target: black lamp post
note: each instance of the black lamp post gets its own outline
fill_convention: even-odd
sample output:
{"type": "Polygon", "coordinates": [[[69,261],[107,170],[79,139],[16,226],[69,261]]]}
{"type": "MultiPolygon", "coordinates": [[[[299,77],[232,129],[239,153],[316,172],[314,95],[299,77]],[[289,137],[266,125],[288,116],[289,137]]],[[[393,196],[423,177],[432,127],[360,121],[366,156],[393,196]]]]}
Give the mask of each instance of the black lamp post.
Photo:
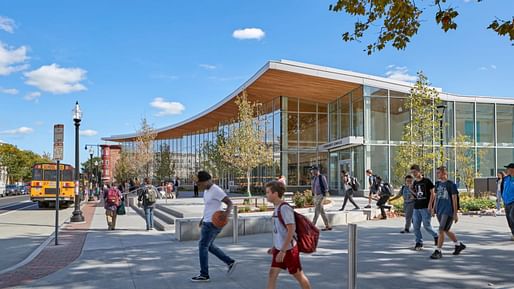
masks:
{"type": "Polygon", "coordinates": [[[79,159],[79,130],[82,113],[79,106],[78,101],[77,101],[74,108],[73,113],[73,119],[75,127],[75,172],[74,176],[75,184],[75,203],[74,201],[75,208],[73,212],[72,216],[70,220],[72,222],[84,222],[84,218],[80,209],[80,200],[79,189],[80,191],[79,170],[80,166],[79,159]]]}
{"type": "Polygon", "coordinates": [[[437,106],[438,115],[439,119],[439,123],[440,141],[440,166],[444,165],[443,156],[443,145],[444,147],[443,140],[443,126],[444,114],[446,109],[446,105],[442,104],[441,104],[437,106]]]}

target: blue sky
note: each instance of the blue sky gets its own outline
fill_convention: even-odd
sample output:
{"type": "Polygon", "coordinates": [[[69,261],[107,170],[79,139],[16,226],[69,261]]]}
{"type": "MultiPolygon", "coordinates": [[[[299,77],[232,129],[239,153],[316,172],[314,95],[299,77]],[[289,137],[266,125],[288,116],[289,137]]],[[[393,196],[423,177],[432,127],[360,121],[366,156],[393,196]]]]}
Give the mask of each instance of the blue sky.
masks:
{"type": "Polygon", "coordinates": [[[468,0],[450,0],[459,10],[459,30],[445,33],[435,27],[432,10],[424,12],[424,25],[404,52],[388,48],[369,57],[363,50],[368,42],[374,40],[376,30],[360,43],[344,43],[340,35],[353,27],[354,18],[341,13],[329,12],[328,5],[336,1],[179,1],[54,1],[0,1],[0,140],[40,153],[52,150],[53,124],[65,123],[65,162],[73,162],[73,126],[71,112],[77,99],[84,113],[81,129],[81,160],[87,156],[82,146],[87,143],[102,143],[101,137],[135,131],[144,116],[157,128],[186,119],[210,107],[233,91],[269,60],[286,59],[333,67],[380,76],[392,76],[408,79],[423,69],[434,86],[442,87],[444,91],[462,94],[514,97],[512,68],[514,64],[513,48],[507,39],[485,29],[493,18],[511,19],[514,8],[514,0],[491,0],[478,3],[468,0]]]}

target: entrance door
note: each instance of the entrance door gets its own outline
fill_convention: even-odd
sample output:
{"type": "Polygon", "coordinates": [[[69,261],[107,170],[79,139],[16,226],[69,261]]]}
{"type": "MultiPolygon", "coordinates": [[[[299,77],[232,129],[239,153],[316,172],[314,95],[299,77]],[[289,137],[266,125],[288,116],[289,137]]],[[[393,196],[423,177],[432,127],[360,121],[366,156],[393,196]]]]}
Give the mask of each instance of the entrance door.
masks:
{"type": "Polygon", "coordinates": [[[343,191],[343,187],[341,175],[341,171],[345,171],[351,175],[352,174],[351,167],[351,163],[352,165],[351,159],[341,159],[343,160],[339,160],[339,165],[338,176],[338,186],[339,192],[341,192],[343,191]]]}

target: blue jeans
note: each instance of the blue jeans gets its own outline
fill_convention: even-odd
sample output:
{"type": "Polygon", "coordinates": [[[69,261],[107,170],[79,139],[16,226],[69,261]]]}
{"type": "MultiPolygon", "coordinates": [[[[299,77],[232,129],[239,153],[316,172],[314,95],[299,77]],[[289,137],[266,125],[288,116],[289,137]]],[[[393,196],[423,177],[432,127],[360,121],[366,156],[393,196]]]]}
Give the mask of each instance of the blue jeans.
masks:
{"type": "Polygon", "coordinates": [[[434,230],[431,225],[431,215],[428,209],[424,208],[425,209],[414,209],[413,214],[413,224],[414,232],[416,240],[416,243],[423,243],[423,240],[421,230],[421,223],[423,223],[423,226],[425,230],[435,238],[439,235],[434,231],[434,230]]]}
{"type": "Polygon", "coordinates": [[[145,207],[144,209],[145,213],[146,227],[147,230],[153,229],[153,211],[154,207],[145,207]]]}
{"type": "Polygon", "coordinates": [[[208,254],[209,252],[213,254],[226,264],[228,265],[233,264],[234,260],[228,256],[220,249],[216,246],[213,243],[216,237],[221,231],[221,229],[217,228],[210,222],[203,222],[201,229],[201,236],[198,244],[199,248],[199,252],[200,266],[201,267],[200,274],[202,276],[209,277],[208,258],[208,254]]]}

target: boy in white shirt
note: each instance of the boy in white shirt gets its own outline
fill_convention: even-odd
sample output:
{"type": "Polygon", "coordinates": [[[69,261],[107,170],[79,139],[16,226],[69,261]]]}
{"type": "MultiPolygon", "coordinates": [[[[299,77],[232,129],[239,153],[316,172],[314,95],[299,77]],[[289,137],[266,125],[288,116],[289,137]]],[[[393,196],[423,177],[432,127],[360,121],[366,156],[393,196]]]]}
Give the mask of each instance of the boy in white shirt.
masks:
{"type": "Polygon", "coordinates": [[[270,269],[267,289],[275,289],[278,276],[281,271],[287,269],[292,276],[298,281],[302,289],[311,289],[310,283],[302,270],[298,247],[294,239],[295,235],[295,220],[293,208],[283,201],[282,197],[285,191],[285,185],[278,181],[273,181],[266,184],[266,197],[269,202],[273,203],[275,208],[272,219],[273,225],[273,247],[268,250],[268,254],[273,255],[272,263],[270,269]],[[281,222],[278,217],[278,214],[281,214],[285,227],[281,222]]]}

